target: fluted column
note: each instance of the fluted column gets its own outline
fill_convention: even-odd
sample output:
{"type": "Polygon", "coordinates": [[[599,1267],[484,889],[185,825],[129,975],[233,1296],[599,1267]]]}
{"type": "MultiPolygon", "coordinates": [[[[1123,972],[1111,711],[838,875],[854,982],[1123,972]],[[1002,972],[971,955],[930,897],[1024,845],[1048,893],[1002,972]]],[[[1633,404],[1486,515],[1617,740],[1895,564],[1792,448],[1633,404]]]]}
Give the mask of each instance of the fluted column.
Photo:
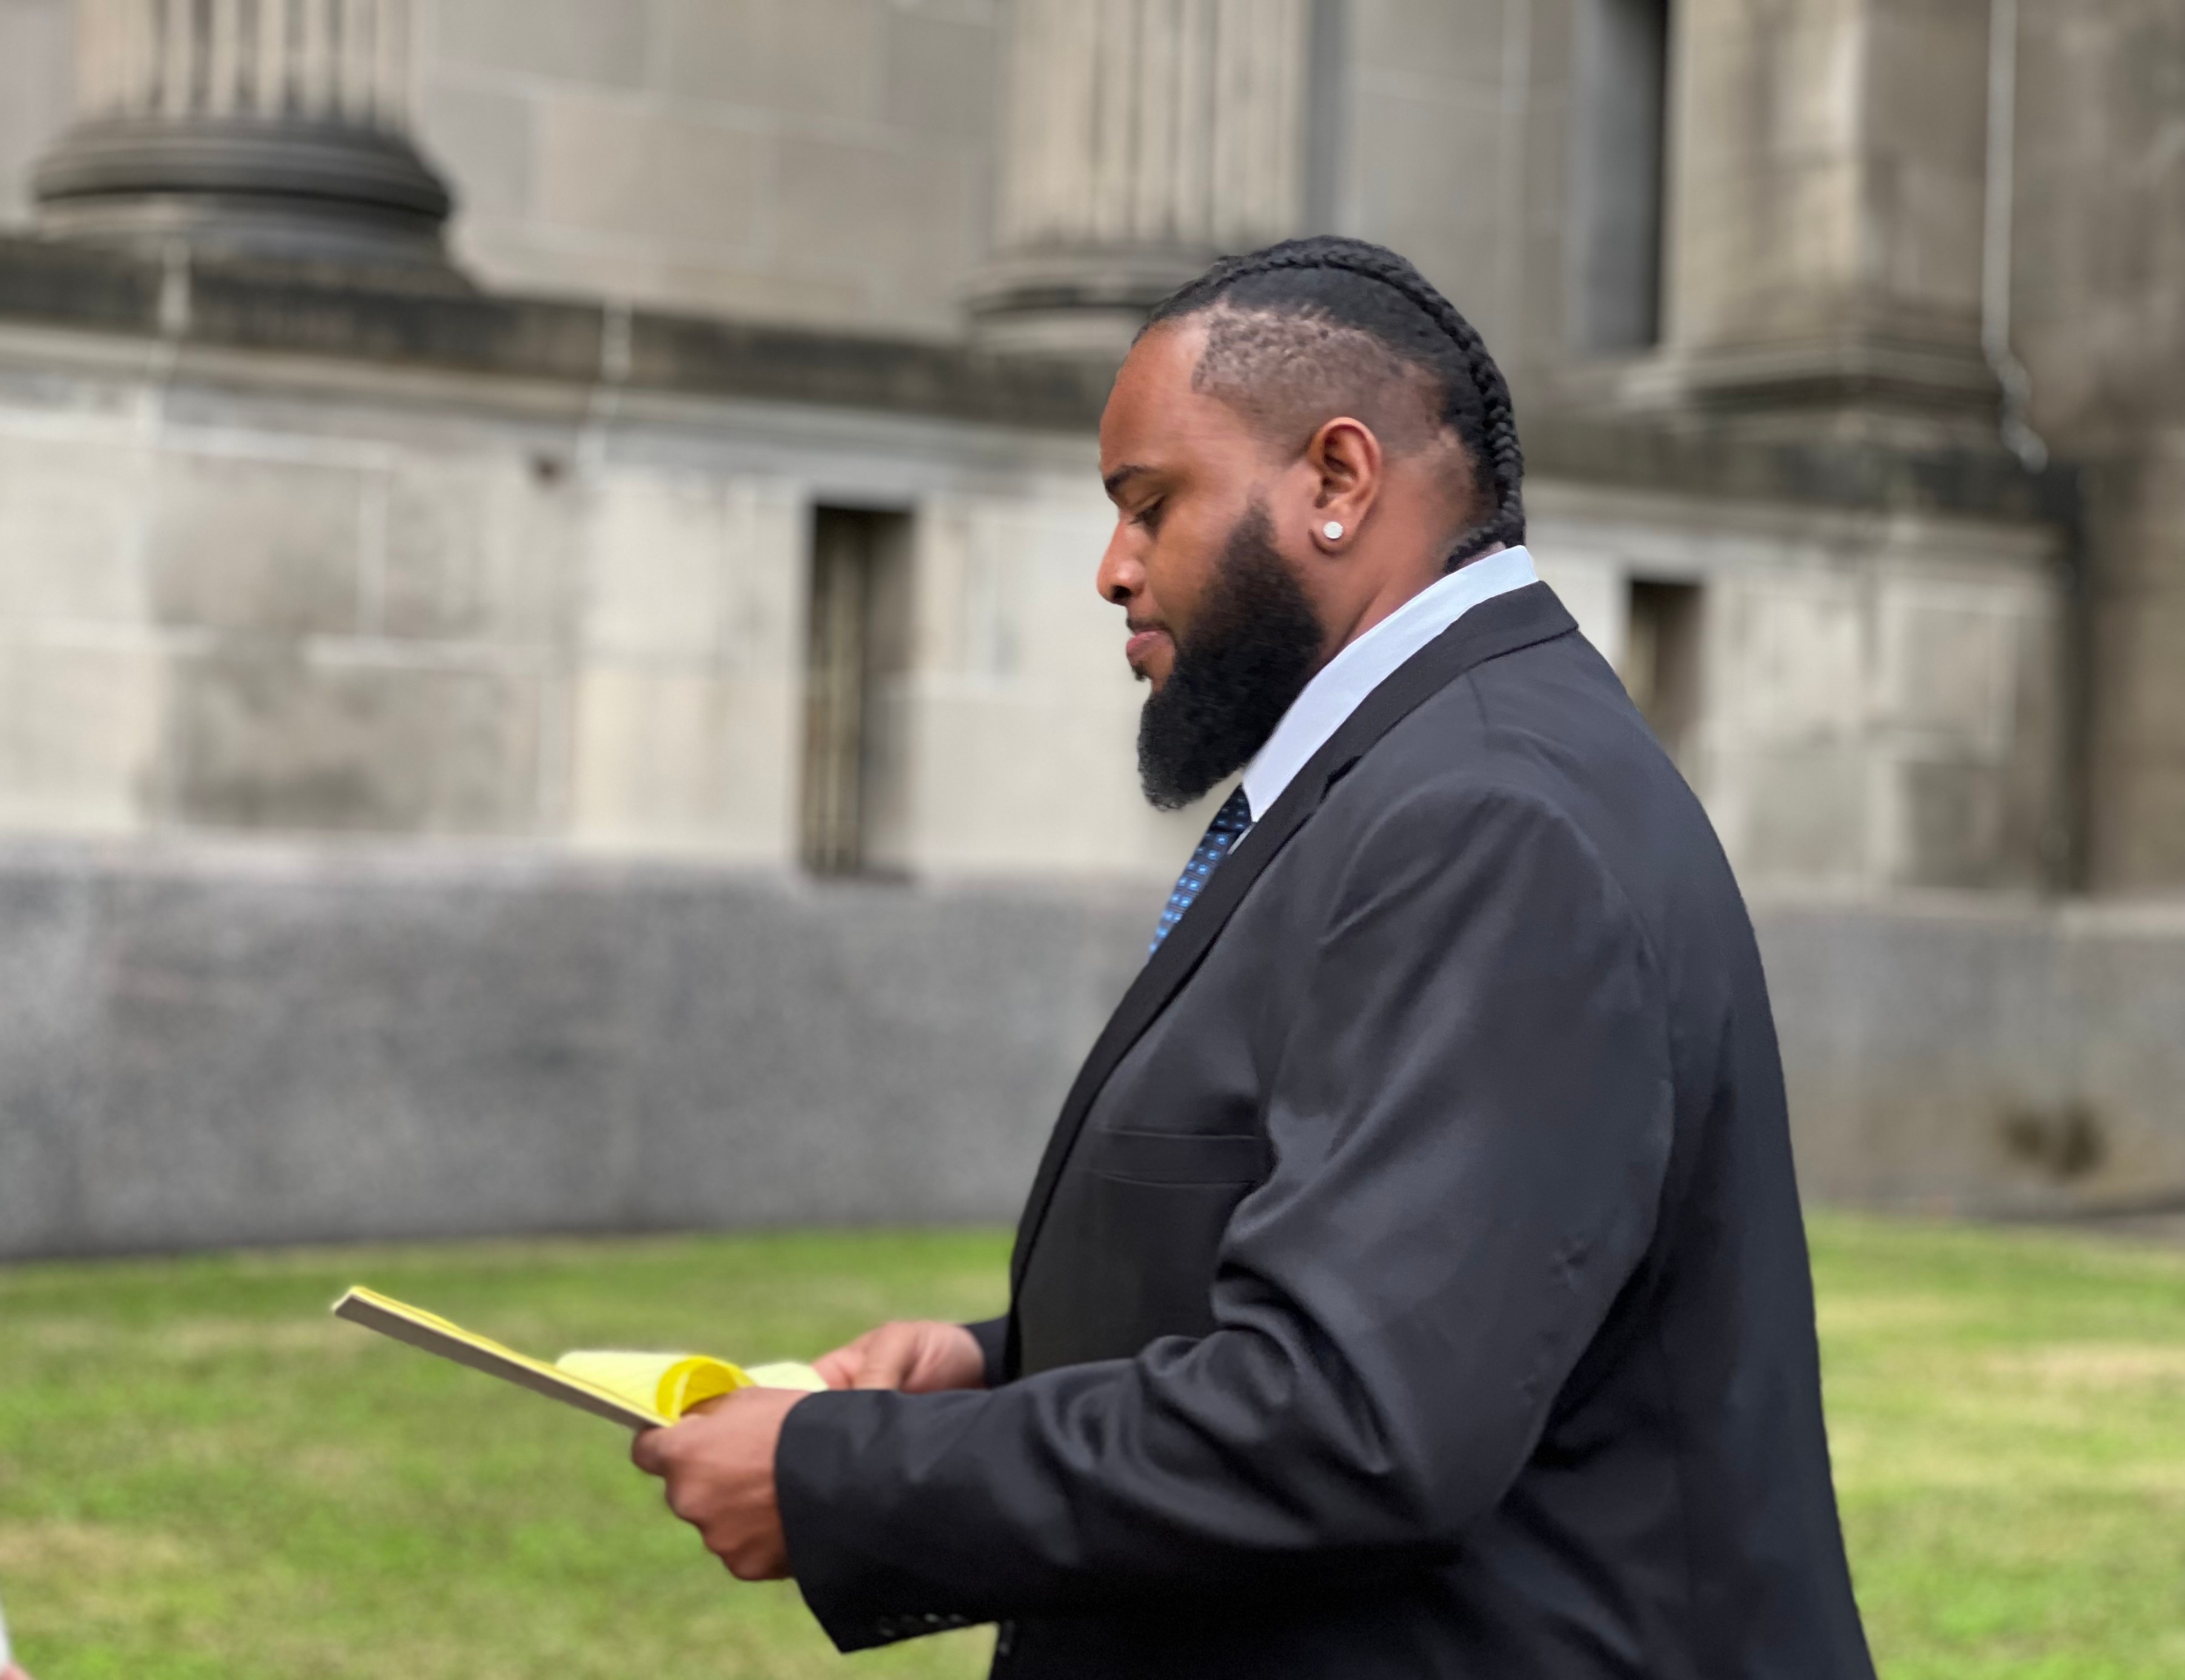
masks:
{"type": "Polygon", "coordinates": [[[131,245],[162,245],[178,237],[211,254],[446,272],[440,231],[451,207],[446,187],[418,156],[407,135],[411,0],[78,0],[78,120],[40,165],[36,182],[42,226],[53,236],[131,245]]]}
{"type": "Polygon", "coordinates": [[[1003,347],[1104,350],[1126,341],[1147,306],[1222,252],[1244,249],[1296,232],[1303,214],[1309,0],[1014,0],[997,232],[998,261],[978,286],[973,306],[985,338],[1003,347]]]}
{"type": "Polygon", "coordinates": [[[1987,185],[1990,0],[1785,0],[1762,8],[1745,0],[1677,0],[1671,84],[1680,92],[1668,198],[1674,208],[1668,244],[1667,334],[1691,395],[1756,415],[1880,411],[1992,438],[1999,388],[1981,350],[1984,204],[1987,185]]]}

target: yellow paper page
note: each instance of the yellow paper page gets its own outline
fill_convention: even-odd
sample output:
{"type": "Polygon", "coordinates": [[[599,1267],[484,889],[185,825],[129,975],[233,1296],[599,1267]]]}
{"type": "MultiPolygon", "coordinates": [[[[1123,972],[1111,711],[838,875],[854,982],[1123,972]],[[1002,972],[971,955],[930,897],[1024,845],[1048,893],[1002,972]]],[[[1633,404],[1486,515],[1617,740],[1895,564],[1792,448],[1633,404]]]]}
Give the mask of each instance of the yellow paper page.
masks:
{"type": "Polygon", "coordinates": [[[650,1353],[608,1350],[578,1350],[563,1354],[556,1363],[558,1368],[647,1406],[666,1416],[678,1419],[702,1402],[750,1386],[817,1392],[825,1389],[825,1381],[810,1365],[788,1361],[746,1370],[708,1356],[679,1353],[650,1353]]]}
{"type": "Polygon", "coordinates": [[[829,1385],[813,1366],[802,1362],[784,1361],[749,1367],[745,1372],[752,1385],[760,1387],[818,1393],[826,1391],[829,1385]]]}
{"type": "Polygon", "coordinates": [[[752,1385],[745,1371],[726,1362],[688,1353],[653,1353],[607,1350],[579,1350],[562,1355],[556,1367],[623,1395],[667,1417],[679,1420],[694,1404],[752,1385]]]}
{"type": "Polygon", "coordinates": [[[746,1370],[727,1362],[696,1354],[579,1350],[549,1365],[424,1310],[361,1287],[349,1290],[332,1309],[337,1315],[419,1348],[637,1430],[666,1426],[702,1401],[752,1386],[817,1392],[827,1387],[810,1365],[785,1361],[746,1370]]]}
{"type": "Polygon", "coordinates": [[[400,1342],[636,1430],[663,1426],[673,1420],[653,1407],[578,1375],[523,1355],[428,1312],[361,1287],[347,1292],[332,1309],[336,1315],[400,1342]]]}

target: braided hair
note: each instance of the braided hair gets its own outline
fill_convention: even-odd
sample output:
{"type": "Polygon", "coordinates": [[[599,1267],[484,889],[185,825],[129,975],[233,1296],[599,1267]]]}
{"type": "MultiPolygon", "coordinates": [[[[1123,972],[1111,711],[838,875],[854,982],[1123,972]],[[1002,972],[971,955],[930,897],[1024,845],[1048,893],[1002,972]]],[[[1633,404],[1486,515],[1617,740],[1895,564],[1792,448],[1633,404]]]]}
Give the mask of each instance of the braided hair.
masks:
{"type": "Polygon", "coordinates": [[[1154,307],[1143,330],[1218,309],[1250,319],[1272,319],[1296,330],[1315,326],[1365,336],[1405,371],[1431,384],[1438,402],[1439,421],[1456,436],[1490,505],[1450,556],[1450,570],[1497,544],[1516,548],[1526,539],[1522,493],[1523,463],[1508,385],[1476,328],[1407,260],[1383,247],[1352,238],[1318,237],[1286,241],[1245,255],[1225,258],[1154,307]]]}

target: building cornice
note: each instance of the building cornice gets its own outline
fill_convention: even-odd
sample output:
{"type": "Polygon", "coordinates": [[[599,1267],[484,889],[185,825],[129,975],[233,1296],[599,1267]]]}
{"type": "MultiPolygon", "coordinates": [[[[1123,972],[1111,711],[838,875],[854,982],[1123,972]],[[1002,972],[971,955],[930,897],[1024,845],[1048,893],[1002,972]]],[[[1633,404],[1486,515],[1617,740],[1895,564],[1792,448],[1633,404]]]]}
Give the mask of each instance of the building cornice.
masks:
{"type": "MultiPolygon", "coordinates": [[[[574,391],[616,387],[635,397],[768,402],[1083,436],[1096,429],[1113,371],[1105,362],[997,354],[970,344],[896,339],[508,293],[453,293],[403,284],[394,276],[175,259],[171,263],[19,237],[0,239],[0,324],[72,330],[197,351],[299,358],[574,391]]],[[[1756,435],[1749,417],[1730,421],[1699,408],[1617,414],[1551,403],[1534,408],[1522,425],[1529,466],[1539,477],[1748,501],[2020,521],[2073,528],[2078,521],[2078,474],[2066,463],[2032,474],[1998,448],[1914,447],[1875,438],[1756,435]]]]}
{"type": "Polygon", "coordinates": [[[457,293],[402,284],[398,276],[175,259],[166,263],[122,253],[19,237],[0,239],[0,321],[169,342],[176,347],[344,360],[520,382],[617,387],[668,395],[771,400],[1081,434],[1096,427],[1113,369],[1093,363],[996,356],[965,345],[864,337],[808,328],[753,324],[590,302],[500,293],[457,293]]]}

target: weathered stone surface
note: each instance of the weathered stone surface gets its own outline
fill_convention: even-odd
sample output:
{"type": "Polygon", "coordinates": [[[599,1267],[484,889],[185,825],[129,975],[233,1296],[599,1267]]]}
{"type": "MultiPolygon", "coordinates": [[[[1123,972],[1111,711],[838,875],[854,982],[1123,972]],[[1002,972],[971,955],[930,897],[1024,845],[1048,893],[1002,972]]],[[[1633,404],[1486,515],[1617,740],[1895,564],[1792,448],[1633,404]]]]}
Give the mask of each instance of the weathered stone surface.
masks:
{"type": "MultiPolygon", "coordinates": [[[[897,651],[874,695],[875,867],[931,875],[1160,875],[1189,847],[1191,820],[1147,813],[1132,774],[1137,693],[1118,655],[1115,615],[1091,585],[1113,518],[1098,491],[1088,444],[855,410],[1065,402],[1087,388],[1026,363],[639,316],[612,425],[590,393],[528,382],[470,387],[461,410],[395,393],[379,367],[319,365],[313,392],[187,376],[162,382],[156,443],[129,416],[141,372],[78,377],[66,429],[0,427],[0,479],[25,490],[0,520],[14,618],[0,611],[0,649],[70,638],[140,648],[159,680],[134,689],[152,722],[104,747],[80,739],[67,707],[26,701],[16,729],[41,732],[38,762],[79,766],[64,795],[26,767],[12,807],[42,825],[109,832],[133,823],[556,837],[572,846],[668,851],[777,865],[795,854],[812,510],[835,505],[899,511],[910,547],[897,651]],[[691,398],[730,380],[807,402],[763,405],[691,398]]],[[[1611,660],[1621,659],[1632,582],[1670,580],[1701,589],[1702,714],[1682,759],[1753,879],[1967,886],[2048,880],[2057,870],[2057,539],[2036,527],[1914,511],[1930,493],[1914,461],[1867,479],[1852,462],[1833,481],[1851,508],[1720,499],[1721,489],[1806,483],[1780,466],[1825,459],[1762,445],[1713,456],[1695,444],[1643,492],[1539,475],[1531,484],[1540,557],[1611,660]]]]}
{"type": "MultiPolygon", "coordinates": [[[[2076,477],[2066,469],[2029,475],[1995,451],[1899,449],[1852,439],[1766,440],[1714,429],[1668,431],[1551,411],[1526,417],[1528,459],[1543,475],[1741,499],[1968,513],[2067,526],[2077,518],[2076,477]]],[[[1106,394],[1107,376],[1081,363],[1003,361],[947,347],[636,311],[631,321],[631,377],[637,385],[696,393],[763,398],[981,420],[1047,430],[1091,432],[1106,394]]],[[[204,267],[191,276],[189,343],[410,364],[586,384],[602,367],[602,315],[598,309],[522,299],[449,299],[324,285],[295,275],[204,267]]],[[[0,317],[153,332],[160,288],[157,268],[122,259],[0,239],[0,317]]]]}
{"type": "Polygon", "coordinates": [[[70,0],[8,0],[0,5],[0,65],[8,66],[6,92],[0,94],[0,226],[25,221],[31,209],[29,187],[32,165],[50,138],[66,122],[71,101],[72,22],[70,0]]]}
{"type": "Polygon", "coordinates": [[[13,621],[21,632],[45,620],[142,622],[151,616],[140,532],[153,473],[152,455],[136,441],[119,438],[98,445],[29,437],[12,439],[0,453],[0,620],[13,621]]]}
{"type": "Polygon", "coordinates": [[[160,267],[114,253],[59,246],[13,234],[0,239],[0,310],[14,321],[63,321],[83,328],[107,328],[126,333],[145,333],[156,330],[163,276],[160,267]]]}
{"type": "Polygon", "coordinates": [[[1307,205],[1308,59],[1314,24],[1306,0],[1257,0],[1255,5],[1140,6],[1135,0],[1014,0],[995,204],[994,261],[977,276],[970,299],[981,339],[999,350],[1037,354],[1065,350],[1117,363],[1148,310],[1222,251],[1243,251],[1298,232],[1307,205]]]}
{"type": "Polygon", "coordinates": [[[806,890],[730,876],[494,862],[260,858],[148,870],[72,854],[0,870],[0,982],[23,1003],[0,1013],[0,1253],[69,1253],[489,1231],[1003,1219],[1021,1192],[1070,1068],[1140,956],[1150,899],[991,894],[937,896],[875,886],[806,890]]]}
{"type": "Polygon", "coordinates": [[[1514,251],[1502,242],[1504,178],[1518,143],[1495,92],[1416,80],[1407,75],[1361,109],[1357,120],[1355,214],[1365,236],[1405,252],[1482,332],[1505,343],[1516,336],[1518,284],[1512,282],[1514,251]],[[1370,161],[1392,154],[1414,159],[1409,168],[1389,171],[1370,161]]]}
{"type": "Polygon", "coordinates": [[[879,115],[881,70],[892,8],[879,0],[668,0],[661,9],[660,84],[676,94],[841,122],[870,123],[879,115]]]}
{"type": "MultiPolygon", "coordinates": [[[[2025,0],[2015,167],[2019,187],[2013,271],[2014,338],[2032,377],[2035,423],[2064,451],[2098,459],[2138,453],[2147,427],[2174,428],[2185,420],[2185,220],[2175,208],[2185,197],[2185,150],[2176,141],[2185,82],[2185,11],[2166,0],[2025,0]]],[[[2174,526],[2181,513],[2174,501],[2165,522],[2174,526]]]]}
{"type": "Polygon", "coordinates": [[[2185,1200],[2185,1133],[2174,1098],[2184,1053],[2173,1026],[2185,1004],[2185,922],[2151,905],[2062,911],[1959,900],[1921,907],[1762,906],[1759,920],[1790,1080],[1802,1181],[1810,1197],[1943,1211],[2027,1212],[2185,1200]]]}
{"type": "Polygon", "coordinates": [[[573,723],[573,773],[569,822],[579,844],[588,848],[647,852],[690,851],[714,858],[774,864],[795,851],[796,800],[802,768],[795,752],[802,734],[801,695],[787,679],[730,676],[718,669],[591,663],[578,673],[573,723]]]}
{"type": "Polygon", "coordinates": [[[1502,83],[1508,46],[1505,28],[1513,20],[1513,9],[1495,0],[1352,0],[1352,48],[1357,64],[1388,73],[1461,83],[1495,98],[1502,83]]]}
{"type": "Polygon", "coordinates": [[[1690,395],[1774,408],[1918,413],[1974,438],[1992,414],[1998,388],[1979,349],[1987,137],[1987,6],[1983,0],[1800,0],[1763,9],[1734,0],[1696,0],[1677,12],[1674,130],[1668,268],[1669,338],[1690,395]]]}
{"type": "MultiPolygon", "coordinates": [[[[1344,224],[1398,239],[1458,293],[1518,373],[1535,485],[1622,486],[1709,503],[1975,517],[2069,532],[2083,511],[2096,684],[2087,757],[2096,879],[2160,881],[2177,846],[2167,678],[2178,500],[2158,422],[2175,388],[2174,220],[2136,213],[2162,175],[2174,18],[2149,0],[2026,8],[2016,310],[2042,424],[2097,464],[2086,500],[2069,468],[2031,475],[1982,441],[1911,447],[1897,433],[1771,432],[1742,414],[1668,425],[1571,410],[1552,377],[1567,352],[1562,246],[1575,68],[1572,6],[1365,0],[1325,14],[1313,37],[1316,126],[1344,224]]],[[[540,191],[540,145],[559,149],[557,285],[611,272],[657,297],[705,268],[707,294],[735,311],[876,317],[915,292],[921,332],[939,318],[956,242],[980,239],[977,181],[992,161],[978,120],[947,128],[1000,36],[992,4],[751,2],[611,17],[596,7],[455,7],[422,47],[421,81],[475,132],[483,237],[520,242],[540,191]],[[681,124],[748,140],[771,269],[706,268],[738,219],[640,202],[685,162],[680,139],[634,184],[598,170],[681,124]],[[941,87],[949,66],[947,112],[902,103],[941,87]]],[[[1631,578],[1704,581],[1726,650],[1710,748],[1696,761],[1742,858],[1837,879],[2024,881],[2059,856],[2048,757],[2076,755],[2068,685],[2049,678],[2064,606],[1936,604],[1933,568],[1886,532],[1797,549],[1685,508],[1617,532],[1577,525],[1588,626],[1613,642],[1631,578]],[[1836,630],[1802,625],[1817,594],[1853,572],[1852,656],[1815,678],[1836,630]],[[1821,728],[1798,712],[1811,689],[1858,714],[1821,728]]],[[[1,527],[0,564],[28,622],[85,616],[107,629],[165,614],[176,636],[270,621],[277,638],[357,633],[428,645],[563,649],[555,680],[578,693],[575,650],[649,680],[686,698],[730,668],[696,650],[724,608],[695,523],[637,522],[572,467],[575,445],[511,427],[481,460],[422,466],[384,415],[368,448],[315,421],[298,471],[360,476],[355,622],[344,631],[308,564],[261,600],[244,574],[299,534],[265,532],[242,493],[208,502],[244,535],[235,554],[211,555],[196,515],[162,540],[195,555],[176,578],[142,566],[172,464],[117,473],[110,500],[83,465],[48,472],[24,440],[1,527]]],[[[1841,338],[1963,343],[1974,287],[1987,8],[1972,0],[1802,0],[1685,30],[1679,151],[1703,190],[1680,200],[1679,226],[1712,254],[1671,315],[1728,343],[1814,332],[1833,377],[1894,378],[1841,338]]],[[[623,322],[597,308],[508,298],[444,299],[222,265],[176,274],[10,243],[0,248],[0,317],[131,333],[156,359],[161,325],[187,348],[178,378],[158,385],[160,413],[204,425],[194,358],[249,387],[229,351],[268,352],[267,379],[485,373],[475,401],[540,403],[570,426],[660,393],[981,421],[1085,432],[1103,393],[1081,367],[1006,368],[934,343],[855,339],[640,310],[623,322]]],[[[1047,720],[1064,703],[1026,678],[1100,645],[1065,604],[1081,583],[1005,557],[1036,519],[952,573],[947,542],[930,544],[932,623],[960,609],[964,648],[906,675],[897,709],[1004,762],[1022,751],[1008,707],[1047,720]]],[[[828,487],[784,494],[936,511],[920,475],[964,470],[961,436],[932,453],[788,454],[828,487]]],[[[940,815],[958,760],[946,754],[901,781],[933,805],[934,853],[988,866],[1021,844],[940,815]]],[[[674,409],[698,453],[783,455],[766,439],[782,419],[674,409]]],[[[735,610],[794,641],[794,587],[773,585],[735,610]]],[[[58,390],[70,376],[9,369],[10,389],[58,390]]],[[[549,812],[587,772],[543,772],[549,812]]],[[[1131,825],[1087,819],[1094,856],[1131,825]]],[[[743,473],[715,462],[696,475],[716,487],[743,473]]]]}
{"type": "MultiPolygon", "coordinates": [[[[2185,578],[2160,584],[2100,589],[2093,601],[2091,629],[2100,661],[2093,673],[2091,873],[2095,882],[2110,890],[2172,886],[2185,878],[2185,578]]],[[[2168,551],[2163,555],[2185,572],[2185,523],[2169,532],[2145,532],[2138,540],[2168,551]]]]}
{"type": "Polygon", "coordinates": [[[452,61],[507,71],[528,72],[567,81],[602,82],[627,87],[643,81],[647,65],[649,7],[623,3],[620,0],[439,0],[435,51],[452,61]]]}
{"type": "MultiPolygon", "coordinates": [[[[1568,248],[1563,267],[1572,348],[1584,353],[1628,353],[1652,347],[1660,338],[1668,87],[1668,10],[1660,0],[1575,0],[1565,98],[1552,101],[1554,122],[1530,126],[1526,137],[1528,199],[1562,186],[1568,207],[1568,248]]],[[[1527,321],[1524,342],[1541,342],[1541,325],[1527,321]]]]}
{"type": "Polygon", "coordinates": [[[925,15],[898,6],[890,14],[885,65],[884,117],[889,124],[984,148],[992,145],[998,98],[998,42],[992,19],[925,15]]]}
{"type": "Polygon", "coordinates": [[[517,93],[473,87],[458,81],[426,84],[416,116],[420,142],[430,157],[461,182],[465,221],[520,222],[534,211],[536,159],[535,111],[533,103],[517,93]]]}
{"type": "Polygon", "coordinates": [[[409,460],[383,480],[380,552],[366,567],[366,632],[420,641],[482,641],[538,648],[566,641],[575,589],[573,560],[583,511],[582,498],[561,483],[544,483],[527,462],[500,455],[439,465],[409,460]]]}
{"type": "Polygon", "coordinates": [[[446,669],[360,648],[346,658],[338,646],[301,656],[293,650],[228,645],[174,661],[163,721],[161,817],[187,827],[210,829],[431,834],[527,834],[538,827],[540,734],[547,699],[539,673],[522,667],[446,669]]]}
{"type": "MultiPolygon", "coordinates": [[[[1015,1210],[1068,1078],[1139,961],[1159,888],[1119,892],[795,886],[771,877],[497,857],[186,851],[152,855],[16,848],[0,873],[0,1255],[18,1256],[514,1232],[1008,1220],[1015,1210]]],[[[1812,1200],[1997,1214],[2131,1207],[2185,1196],[2185,1133],[2172,1099],[2185,1067],[2174,1024],[2185,1007],[2185,924],[2156,913],[1762,903],[1758,919],[1785,1049],[1802,1183],[1812,1200]]]]}
{"type": "Polygon", "coordinates": [[[359,628],[360,538],[366,480],[352,468],[280,460],[177,452],[159,458],[145,527],[148,590],[154,615],[165,625],[282,635],[341,634],[359,628]]]}
{"type": "MultiPolygon", "coordinates": [[[[1039,430],[1089,433],[1096,423],[1112,374],[1076,360],[999,360],[959,347],[914,340],[875,338],[640,310],[629,318],[629,379],[640,387],[978,420],[1039,430]]],[[[186,304],[181,339],[189,344],[472,372],[587,388],[604,372],[605,312],[599,307],[525,298],[457,298],[374,287],[317,273],[230,265],[196,265],[171,294],[186,304]]],[[[0,237],[0,322],[51,324],[152,338],[160,333],[161,268],[126,256],[0,237]]]]}
{"type": "Polygon", "coordinates": [[[123,834],[142,832],[158,808],[165,767],[164,727],[168,708],[169,669],[160,650],[138,639],[93,635],[70,643],[57,639],[0,645],[0,821],[11,828],[123,834]]]}
{"type": "Polygon", "coordinates": [[[746,130],[712,121],[694,120],[612,100],[569,95],[542,106],[538,117],[537,202],[539,217],[550,226],[595,235],[630,235],[672,227],[679,241],[721,248],[727,254],[753,254],[760,248],[767,156],[763,140],[746,130]]]}
{"type": "Polygon", "coordinates": [[[863,142],[785,137],[775,143],[780,198],[774,213],[778,237],[796,253],[795,266],[801,271],[853,277],[876,295],[869,315],[881,313],[879,293],[891,294],[897,309],[912,299],[925,299],[929,319],[946,319],[954,303],[951,276],[975,260],[986,212],[978,195],[985,179],[966,159],[911,153],[863,142]]]}
{"type": "Polygon", "coordinates": [[[444,143],[460,185],[476,174],[475,215],[454,233],[458,251],[486,280],[504,287],[629,298],[664,309],[720,311],[743,318],[948,337],[959,324],[956,288],[984,256],[984,187],[993,165],[992,64],[1002,25],[992,5],[907,6],[875,0],[671,0],[643,8],[597,0],[557,0],[534,22],[521,6],[465,0],[422,47],[422,131],[444,143]],[[810,194],[832,181],[850,195],[815,218],[810,194]],[[824,166],[830,147],[858,156],[847,176],[824,166]]]}

